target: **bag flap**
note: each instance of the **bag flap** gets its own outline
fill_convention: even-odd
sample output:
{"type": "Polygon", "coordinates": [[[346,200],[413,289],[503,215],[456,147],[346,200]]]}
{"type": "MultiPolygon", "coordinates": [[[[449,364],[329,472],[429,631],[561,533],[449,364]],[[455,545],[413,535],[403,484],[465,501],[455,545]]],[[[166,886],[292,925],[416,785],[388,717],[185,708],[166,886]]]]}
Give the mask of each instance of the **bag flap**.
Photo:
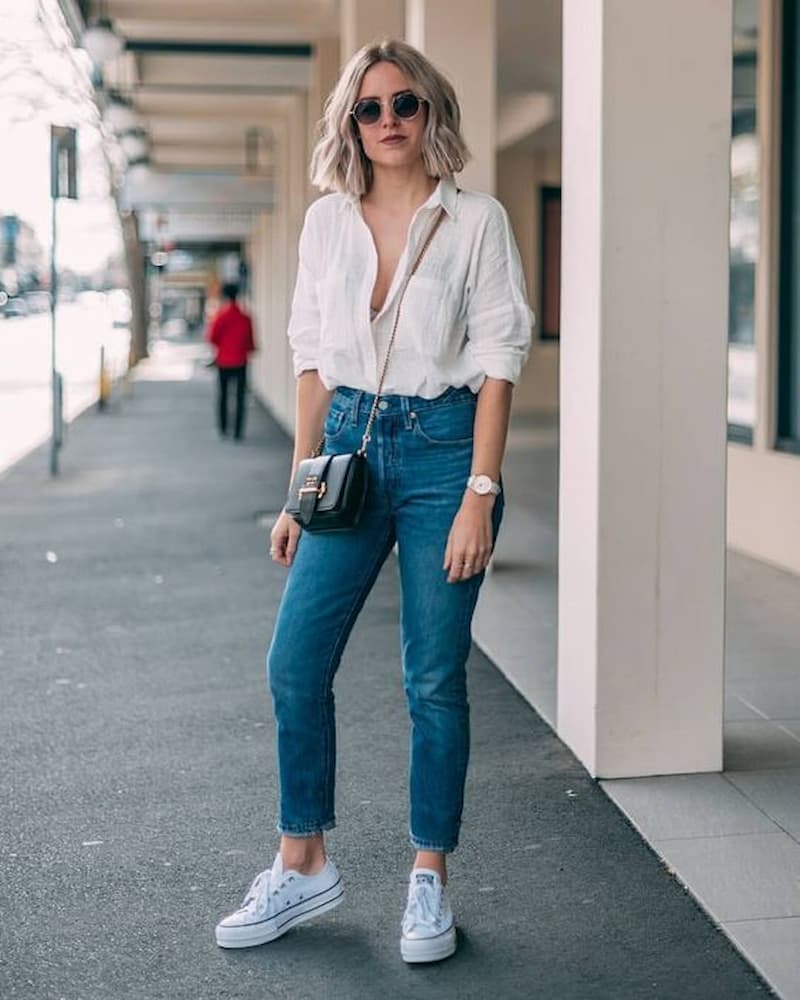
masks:
{"type": "Polygon", "coordinates": [[[342,503],[344,491],[348,488],[348,478],[351,474],[353,463],[365,461],[360,455],[349,453],[330,456],[332,460],[326,471],[326,487],[324,495],[319,499],[318,508],[321,511],[332,509],[342,503]]]}

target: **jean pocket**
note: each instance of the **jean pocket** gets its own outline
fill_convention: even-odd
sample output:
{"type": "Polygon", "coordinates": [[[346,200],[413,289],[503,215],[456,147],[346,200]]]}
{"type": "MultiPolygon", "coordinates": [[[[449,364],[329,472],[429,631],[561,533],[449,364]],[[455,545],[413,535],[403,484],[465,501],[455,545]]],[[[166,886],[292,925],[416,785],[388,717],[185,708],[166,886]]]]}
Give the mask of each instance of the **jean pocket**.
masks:
{"type": "Polygon", "coordinates": [[[431,407],[415,412],[413,422],[415,432],[428,443],[438,445],[464,445],[472,443],[475,411],[476,407],[472,401],[447,406],[431,407]]]}
{"type": "Polygon", "coordinates": [[[347,428],[347,424],[346,419],[347,415],[347,411],[343,409],[334,408],[328,411],[324,426],[324,434],[326,441],[333,441],[344,433],[347,428]]]}

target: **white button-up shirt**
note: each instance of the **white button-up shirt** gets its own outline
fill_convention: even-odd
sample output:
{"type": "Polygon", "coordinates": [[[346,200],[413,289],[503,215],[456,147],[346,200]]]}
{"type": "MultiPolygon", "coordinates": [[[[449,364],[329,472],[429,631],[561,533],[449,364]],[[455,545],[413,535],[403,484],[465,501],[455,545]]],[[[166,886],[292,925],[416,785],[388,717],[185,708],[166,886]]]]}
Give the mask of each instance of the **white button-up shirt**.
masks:
{"type": "Polygon", "coordinates": [[[457,189],[453,181],[444,178],[411,220],[408,238],[382,309],[371,321],[370,302],[377,273],[377,252],[358,199],[335,193],[314,201],[307,212],[299,243],[299,263],[288,334],[294,356],[295,375],[314,368],[327,389],[343,385],[375,393],[403,281],[442,206],[446,213],[405,293],[383,393],[435,398],[450,386],[468,386],[476,393],[487,376],[515,383],[528,354],[533,316],[527,301],[519,255],[504,207],[489,195],[457,189]]]}

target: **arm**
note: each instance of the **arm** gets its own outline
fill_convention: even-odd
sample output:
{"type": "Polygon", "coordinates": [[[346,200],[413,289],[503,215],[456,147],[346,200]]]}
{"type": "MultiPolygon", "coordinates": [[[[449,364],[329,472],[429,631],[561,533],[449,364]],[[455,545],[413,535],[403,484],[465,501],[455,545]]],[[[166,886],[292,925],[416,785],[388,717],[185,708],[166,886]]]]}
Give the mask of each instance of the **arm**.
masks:
{"type": "MultiPolygon", "coordinates": [[[[465,487],[464,496],[448,537],[443,568],[448,571],[448,582],[458,582],[483,571],[491,558],[493,538],[491,512],[497,499],[492,493],[482,497],[465,487]]],[[[498,482],[506,441],[513,387],[509,381],[487,377],[480,390],[475,414],[473,453],[471,472],[475,474],[486,474],[498,482]]]]}
{"type": "Polygon", "coordinates": [[[291,483],[299,463],[302,459],[312,456],[322,436],[324,423],[333,393],[323,385],[316,370],[305,370],[299,377],[297,381],[296,408],[296,423],[294,449],[290,479],[291,483]]]}
{"type": "MultiPolygon", "coordinates": [[[[476,241],[470,275],[467,309],[467,333],[469,350],[483,369],[486,377],[479,393],[474,426],[472,474],[486,474],[498,482],[506,441],[513,388],[529,350],[532,316],[527,301],[520,259],[506,212],[498,202],[489,203],[485,223],[476,241]]],[[[450,582],[464,580],[484,569],[490,558],[493,544],[492,511],[496,498],[491,494],[482,497],[467,488],[449,535],[443,564],[450,582]]]]}
{"type": "MultiPolygon", "coordinates": [[[[311,456],[319,442],[332,393],[324,387],[318,373],[320,317],[316,291],[317,258],[319,253],[319,236],[313,231],[313,217],[309,209],[300,239],[298,270],[288,334],[293,353],[294,370],[297,380],[295,438],[290,483],[301,459],[311,456]]],[[[282,510],[272,530],[270,552],[273,560],[287,567],[291,565],[298,545],[301,529],[291,517],[282,510]]]]}
{"type": "MultiPolygon", "coordinates": [[[[325,419],[332,395],[323,385],[316,370],[306,370],[298,377],[296,401],[296,423],[294,449],[289,484],[293,480],[297,467],[301,460],[313,454],[321,438],[325,419]]],[[[291,516],[282,510],[272,530],[270,552],[274,561],[288,568],[292,563],[302,530],[291,516]]]]}

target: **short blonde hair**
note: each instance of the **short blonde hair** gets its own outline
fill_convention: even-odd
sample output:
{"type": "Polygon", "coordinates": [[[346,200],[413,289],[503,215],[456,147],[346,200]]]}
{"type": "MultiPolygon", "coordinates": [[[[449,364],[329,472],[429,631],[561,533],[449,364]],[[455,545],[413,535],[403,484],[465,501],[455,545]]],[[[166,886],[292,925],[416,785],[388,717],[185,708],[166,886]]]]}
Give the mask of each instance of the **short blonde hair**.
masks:
{"type": "Polygon", "coordinates": [[[428,117],[423,137],[422,156],[426,171],[432,177],[449,177],[462,170],[470,155],[460,130],[461,114],[453,86],[422,53],[407,43],[397,40],[385,40],[379,43],[364,46],[346,64],[334,89],[326,101],[323,117],[318,124],[318,138],[311,157],[310,174],[312,184],[324,191],[334,191],[360,196],[368,191],[372,182],[372,165],[358,141],[357,125],[350,113],[357,100],[364,75],[371,66],[382,61],[391,62],[401,70],[415,93],[427,101],[428,117]]]}

